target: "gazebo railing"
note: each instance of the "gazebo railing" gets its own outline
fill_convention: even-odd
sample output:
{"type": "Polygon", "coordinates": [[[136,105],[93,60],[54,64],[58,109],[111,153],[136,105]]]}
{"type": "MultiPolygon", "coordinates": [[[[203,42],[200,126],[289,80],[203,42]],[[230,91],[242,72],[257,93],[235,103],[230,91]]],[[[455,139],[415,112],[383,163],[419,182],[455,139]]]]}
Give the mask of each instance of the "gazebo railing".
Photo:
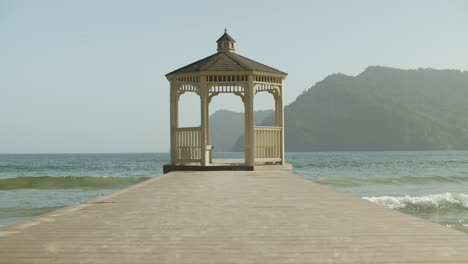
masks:
{"type": "Polygon", "coordinates": [[[281,162],[281,155],[282,151],[281,147],[282,129],[281,127],[254,127],[255,149],[255,161],[276,162],[281,162]]]}
{"type": "Polygon", "coordinates": [[[201,141],[200,143],[201,127],[186,127],[184,128],[177,128],[175,131],[175,147],[176,145],[175,154],[175,163],[182,163],[201,162],[201,141]]]}

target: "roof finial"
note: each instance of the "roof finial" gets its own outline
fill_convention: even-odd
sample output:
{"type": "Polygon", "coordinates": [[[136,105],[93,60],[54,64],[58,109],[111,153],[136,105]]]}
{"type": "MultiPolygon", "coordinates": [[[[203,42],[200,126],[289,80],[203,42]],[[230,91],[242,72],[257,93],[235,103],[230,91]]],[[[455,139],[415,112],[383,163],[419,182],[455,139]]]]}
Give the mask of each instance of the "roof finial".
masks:
{"type": "Polygon", "coordinates": [[[224,33],[227,33],[227,27],[225,27],[224,33]]]}

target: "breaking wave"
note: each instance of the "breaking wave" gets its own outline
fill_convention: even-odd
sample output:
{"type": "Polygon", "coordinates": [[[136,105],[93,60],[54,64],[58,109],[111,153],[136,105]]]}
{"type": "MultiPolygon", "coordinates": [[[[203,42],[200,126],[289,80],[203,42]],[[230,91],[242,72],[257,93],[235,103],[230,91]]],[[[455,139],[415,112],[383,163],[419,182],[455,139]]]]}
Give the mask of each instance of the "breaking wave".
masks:
{"type": "Polygon", "coordinates": [[[468,182],[468,176],[427,176],[423,177],[419,176],[406,176],[404,177],[378,177],[374,178],[348,177],[330,177],[325,179],[321,179],[317,180],[318,182],[335,186],[340,187],[354,187],[371,184],[390,184],[394,185],[409,184],[421,184],[434,182],[437,183],[464,183],[468,182]]]}
{"type": "Polygon", "coordinates": [[[395,196],[361,197],[364,199],[374,203],[388,208],[397,209],[431,210],[444,209],[468,209],[468,195],[460,193],[459,194],[443,193],[441,194],[435,194],[423,196],[395,196]]]}
{"type": "Polygon", "coordinates": [[[0,190],[34,189],[78,189],[82,188],[91,189],[98,189],[117,188],[131,185],[150,178],[148,177],[135,177],[131,178],[115,177],[106,177],[84,176],[78,177],[74,176],[54,177],[48,176],[40,176],[36,177],[23,177],[0,179],[0,190]]]}

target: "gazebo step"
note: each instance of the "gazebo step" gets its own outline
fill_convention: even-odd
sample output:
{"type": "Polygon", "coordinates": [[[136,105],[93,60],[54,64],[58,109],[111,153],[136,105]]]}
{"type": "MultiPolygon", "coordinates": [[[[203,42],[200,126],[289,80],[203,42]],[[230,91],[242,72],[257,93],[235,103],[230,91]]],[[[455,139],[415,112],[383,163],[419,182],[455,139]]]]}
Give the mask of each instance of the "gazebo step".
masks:
{"type": "Polygon", "coordinates": [[[243,164],[242,165],[238,164],[216,165],[205,166],[197,165],[178,165],[166,164],[164,165],[163,166],[163,173],[165,174],[174,171],[253,171],[255,166],[251,166],[243,164]]]}
{"type": "Polygon", "coordinates": [[[167,164],[163,165],[163,172],[164,174],[168,173],[172,171],[292,171],[292,164],[277,164],[273,165],[260,163],[253,165],[247,165],[241,160],[214,160],[214,162],[207,166],[202,166],[199,164],[194,163],[186,164],[167,164]]]}

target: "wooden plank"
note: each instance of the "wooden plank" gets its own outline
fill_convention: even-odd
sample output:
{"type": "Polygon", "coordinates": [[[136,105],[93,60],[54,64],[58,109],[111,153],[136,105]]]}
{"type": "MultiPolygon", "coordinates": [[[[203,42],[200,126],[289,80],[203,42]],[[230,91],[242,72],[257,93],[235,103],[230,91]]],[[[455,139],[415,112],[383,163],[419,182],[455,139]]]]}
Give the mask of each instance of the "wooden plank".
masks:
{"type": "Polygon", "coordinates": [[[468,236],[460,232],[388,209],[379,207],[367,201],[341,193],[288,172],[281,171],[223,172],[174,172],[149,180],[113,194],[43,215],[30,221],[0,229],[0,263],[468,263],[468,236]]]}

